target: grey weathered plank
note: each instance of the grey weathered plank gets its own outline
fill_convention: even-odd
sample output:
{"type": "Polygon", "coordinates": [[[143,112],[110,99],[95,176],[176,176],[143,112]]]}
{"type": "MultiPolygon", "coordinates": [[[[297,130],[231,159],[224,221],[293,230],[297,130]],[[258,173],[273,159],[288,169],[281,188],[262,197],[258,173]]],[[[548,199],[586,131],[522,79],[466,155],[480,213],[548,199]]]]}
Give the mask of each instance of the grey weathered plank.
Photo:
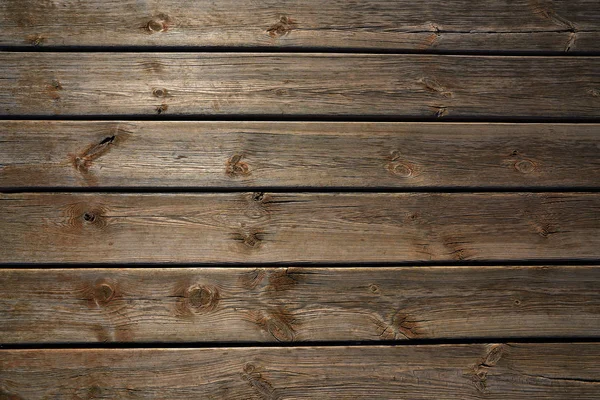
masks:
{"type": "Polygon", "coordinates": [[[473,118],[598,118],[600,107],[600,57],[517,57],[349,54],[187,53],[0,53],[0,60],[3,70],[0,115],[21,116],[144,115],[177,116],[253,115],[270,116],[337,116],[366,115],[383,117],[436,119],[442,117],[473,118]]]}
{"type": "Polygon", "coordinates": [[[179,187],[243,187],[357,187],[426,188],[485,187],[508,188],[531,187],[597,187],[600,183],[600,125],[580,124],[508,124],[416,123],[206,122],[167,122],[119,121],[111,122],[35,121],[0,121],[0,187],[179,187]]]}
{"type": "Polygon", "coordinates": [[[180,342],[262,342],[436,339],[563,337],[596,337],[600,335],[600,292],[600,267],[593,266],[472,267],[367,268],[160,268],[146,269],[108,268],[78,269],[0,269],[0,343],[180,342]]]}
{"type": "Polygon", "coordinates": [[[288,2],[275,1],[223,0],[217,2],[208,0],[179,1],[119,0],[57,2],[44,0],[5,0],[0,3],[0,24],[3,28],[0,46],[134,46],[247,47],[252,46],[294,48],[305,47],[376,49],[474,51],[599,51],[600,5],[594,0],[553,1],[549,0],[484,0],[475,2],[466,0],[428,1],[344,0],[288,2]]]}
{"type": "Polygon", "coordinates": [[[600,395],[600,345],[588,343],[508,344],[490,344],[410,346],[300,347],[280,348],[119,349],[2,350],[0,361],[0,396],[13,399],[64,398],[187,399],[313,399],[317,398],[366,399],[512,399],[525,397],[529,399],[598,399],[600,395]]]}
{"type": "Polygon", "coordinates": [[[414,261],[556,259],[563,258],[598,259],[600,255],[600,195],[593,193],[484,193],[477,194],[437,193],[310,194],[288,193],[256,193],[186,194],[101,194],[21,193],[0,195],[0,244],[0,261],[5,262],[273,262],[320,261],[407,262],[414,261]]]}

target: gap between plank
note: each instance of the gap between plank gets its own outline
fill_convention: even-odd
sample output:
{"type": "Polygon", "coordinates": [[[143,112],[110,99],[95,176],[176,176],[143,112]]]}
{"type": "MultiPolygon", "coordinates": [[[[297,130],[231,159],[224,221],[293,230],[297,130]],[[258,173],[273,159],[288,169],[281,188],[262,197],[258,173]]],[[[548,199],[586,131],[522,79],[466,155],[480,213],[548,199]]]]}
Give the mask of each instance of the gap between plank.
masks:
{"type": "MultiPolygon", "coordinates": [[[[582,56],[591,57],[600,57],[600,51],[583,51],[571,50],[567,52],[563,51],[499,50],[431,50],[374,48],[370,49],[355,47],[338,48],[318,47],[275,47],[257,46],[253,47],[199,46],[53,46],[33,48],[29,46],[0,46],[0,52],[44,53],[49,52],[72,53],[78,52],[95,53],[99,52],[110,53],[175,53],[179,52],[194,53],[198,52],[215,53],[280,53],[301,54],[316,53],[339,54],[354,54],[359,55],[363,54],[400,55],[459,55],[466,56],[472,55],[479,56],[511,56],[532,57],[555,56],[578,57],[582,56]]],[[[577,31],[581,33],[587,33],[596,31],[577,31]]]]}
{"type": "Polygon", "coordinates": [[[528,343],[547,344],[576,343],[600,343],[600,337],[548,337],[542,338],[490,337],[488,338],[451,339],[413,339],[396,341],[392,340],[384,341],[380,340],[366,341],[329,341],[283,342],[271,342],[267,343],[253,342],[193,342],[181,343],[159,342],[117,343],[43,343],[0,344],[0,351],[7,350],[78,349],[133,349],[182,348],[188,349],[195,348],[276,348],[305,347],[347,347],[351,346],[374,347],[380,347],[391,346],[395,347],[406,346],[416,346],[461,345],[499,343],[519,343],[524,344],[528,343]]]}

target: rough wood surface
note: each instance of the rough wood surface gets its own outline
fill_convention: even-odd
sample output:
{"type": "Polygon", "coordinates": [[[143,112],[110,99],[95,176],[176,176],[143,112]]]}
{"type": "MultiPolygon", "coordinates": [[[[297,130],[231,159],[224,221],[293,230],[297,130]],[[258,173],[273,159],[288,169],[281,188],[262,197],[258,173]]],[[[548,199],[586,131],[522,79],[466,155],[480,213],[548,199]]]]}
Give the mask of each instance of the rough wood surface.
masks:
{"type": "Polygon", "coordinates": [[[170,187],[221,188],[294,187],[449,188],[596,187],[600,185],[600,133],[598,125],[564,124],[363,123],[259,122],[140,122],[0,121],[0,187],[24,188],[31,187],[170,187]]]}
{"type": "Polygon", "coordinates": [[[600,6],[597,0],[484,0],[475,2],[466,0],[429,1],[345,0],[307,1],[197,0],[184,2],[176,0],[108,0],[98,1],[3,0],[0,4],[1,46],[53,47],[58,46],[119,46],[262,47],[285,48],[320,47],[326,49],[335,48],[464,51],[553,51],[566,52],[599,50],[600,6]]]}
{"type": "Polygon", "coordinates": [[[567,337],[598,337],[600,333],[600,266],[480,267],[285,268],[57,269],[0,269],[0,343],[179,342],[270,342],[433,339],[567,337]]]}
{"type": "Polygon", "coordinates": [[[352,54],[186,53],[0,53],[3,89],[0,93],[0,115],[13,116],[83,115],[174,116],[257,115],[264,116],[359,116],[436,119],[443,118],[598,118],[600,107],[600,57],[516,57],[352,54]]]}
{"type": "Polygon", "coordinates": [[[68,398],[80,399],[105,398],[140,399],[303,399],[489,399],[598,399],[600,395],[600,344],[529,344],[495,343],[467,345],[316,347],[267,348],[169,349],[3,350],[0,360],[0,395],[8,399],[68,398]]]}
{"type": "Polygon", "coordinates": [[[191,194],[101,194],[21,193],[0,195],[0,261],[5,262],[293,262],[297,261],[358,262],[399,262],[439,260],[505,260],[573,258],[594,260],[600,258],[600,195],[592,193],[482,193],[478,194],[438,193],[307,194],[254,192],[250,193],[191,194]]]}

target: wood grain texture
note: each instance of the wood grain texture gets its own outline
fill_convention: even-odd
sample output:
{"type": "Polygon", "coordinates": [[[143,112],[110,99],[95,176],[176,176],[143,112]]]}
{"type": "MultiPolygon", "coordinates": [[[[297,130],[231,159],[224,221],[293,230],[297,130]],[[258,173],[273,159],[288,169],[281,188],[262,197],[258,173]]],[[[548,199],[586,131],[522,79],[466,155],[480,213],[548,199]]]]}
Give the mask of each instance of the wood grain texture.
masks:
{"type": "Polygon", "coordinates": [[[395,1],[377,0],[345,1],[341,0],[296,2],[236,0],[196,0],[183,2],[175,0],[109,0],[99,1],[5,0],[0,3],[0,24],[3,28],[0,46],[52,47],[57,46],[144,46],[227,47],[320,48],[391,49],[421,51],[435,50],[458,51],[599,51],[600,6],[596,0],[559,1],[555,0],[486,0],[475,2],[464,0],[449,0],[442,2],[395,1]]]}
{"type": "Polygon", "coordinates": [[[39,343],[148,342],[243,342],[364,341],[426,339],[577,337],[598,337],[600,333],[600,266],[569,267],[557,266],[527,267],[472,267],[367,268],[263,268],[43,269],[0,269],[0,343],[8,344],[39,343]]]}
{"type": "Polygon", "coordinates": [[[462,260],[577,259],[598,259],[600,254],[600,195],[592,193],[484,193],[476,194],[438,193],[309,194],[256,192],[252,193],[191,194],[51,194],[2,194],[0,213],[0,261],[5,262],[215,262],[394,262],[462,260]]]}
{"type": "Polygon", "coordinates": [[[3,350],[0,362],[0,380],[4,397],[14,399],[66,398],[182,399],[313,399],[317,398],[354,399],[512,399],[525,397],[529,399],[597,399],[600,395],[600,344],[528,344],[496,343],[467,345],[319,347],[272,348],[160,349],[3,350]]]}
{"type": "Polygon", "coordinates": [[[600,186],[600,125],[575,124],[352,123],[270,122],[144,122],[0,121],[0,187],[22,188],[33,187],[96,187],[277,188],[295,187],[446,188],[502,188],[543,187],[586,188],[600,186]]]}
{"type": "Polygon", "coordinates": [[[318,115],[331,117],[358,116],[435,119],[442,118],[598,118],[600,107],[600,57],[517,57],[349,54],[189,53],[0,53],[0,62],[3,67],[2,90],[0,94],[0,115],[11,116],[105,116],[110,115],[153,116],[287,116],[308,117],[318,115]]]}

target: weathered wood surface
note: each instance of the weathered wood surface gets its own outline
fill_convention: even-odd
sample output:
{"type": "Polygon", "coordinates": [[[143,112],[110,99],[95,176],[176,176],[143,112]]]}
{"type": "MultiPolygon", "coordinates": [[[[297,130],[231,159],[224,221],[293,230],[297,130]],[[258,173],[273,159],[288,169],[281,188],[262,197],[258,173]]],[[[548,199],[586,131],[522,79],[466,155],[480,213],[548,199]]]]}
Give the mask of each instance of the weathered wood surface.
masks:
{"type": "Polygon", "coordinates": [[[598,399],[600,395],[600,344],[528,344],[496,343],[492,344],[410,346],[385,347],[381,346],[329,347],[176,349],[83,349],[45,350],[3,350],[0,360],[1,396],[12,399],[71,398],[81,399],[102,398],[147,399],[331,399],[487,399],[598,399]]]}
{"type": "Polygon", "coordinates": [[[345,123],[283,122],[144,122],[0,121],[0,187],[24,188],[31,187],[186,187],[219,188],[296,187],[447,188],[598,187],[600,183],[600,125],[579,124],[345,123]]]}
{"type": "Polygon", "coordinates": [[[58,46],[120,46],[261,47],[294,48],[320,47],[326,49],[332,48],[469,51],[599,51],[600,5],[594,0],[553,1],[549,0],[485,0],[476,2],[465,0],[430,1],[342,0],[319,1],[313,0],[298,2],[235,0],[215,1],[203,0],[187,1],[111,0],[78,2],[72,1],[62,2],[47,0],[3,0],[0,4],[1,46],[53,47],[58,46]]]}
{"type": "Polygon", "coordinates": [[[0,269],[0,343],[179,342],[263,342],[433,339],[567,337],[596,337],[600,335],[600,267],[593,266],[472,267],[365,268],[258,268],[86,269],[0,269]]]}
{"type": "Polygon", "coordinates": [[[600,57],[514,57],[366,54],[172,53],[0,53],[3,89],[0,93],[0,116],[65,116],[124,115],[135,116],[236,115],[287,116],[308,117],[318,115],[333,117],[355,115],[381,117],[438,119],[442,118],[598,118],[600,107],[600,57]]]}
{"type": "Polygon", "coordinates": [[[5,262],[267,262],[326,261],[401,262],[439,260],[505,260],[570,258],[598,260],[600,253],[600,195],[592,193],[487,193],[474,194],[446,193],[408,193],[316,194],[255,192],[251,193],[191,194],[101,194],[21,193],[0,195],[0,244],[0,261],[5,262]]]}

